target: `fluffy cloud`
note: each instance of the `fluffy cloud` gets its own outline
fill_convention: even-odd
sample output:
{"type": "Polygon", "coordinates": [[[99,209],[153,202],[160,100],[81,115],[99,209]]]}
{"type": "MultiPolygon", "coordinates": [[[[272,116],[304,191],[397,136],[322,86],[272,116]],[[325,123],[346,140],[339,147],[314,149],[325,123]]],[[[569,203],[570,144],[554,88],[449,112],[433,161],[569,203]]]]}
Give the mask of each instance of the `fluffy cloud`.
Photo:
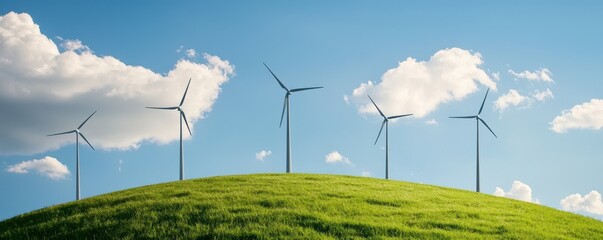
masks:
{"type": "Polygon", "coordinates": [[[494,72],[496,73],[492,73],[492,77],[497,81],[500,80],[500,73],[498,72],[494,72]]]}
{"type": "Polygon", "coordinates": [[[271,155],[273,153],[269,150],[267,151],[265,150],[261,150],[261,151],[255,154],[256,159],[262,161],[267,157],[271,155]]]}
{"type": "Polygon", "coordinates": [[[552,91],[548,88],[542,91],[538,90],[534,91],[530,96],[521,95],[518,91],[514,89],[510,89],[506,94],[500,96],[494,103],[494,108],[502,113],[506,109],[510,107],[529,108],[531,107],[533,103],[538,102],[545,102],[550,99],[554,98],[552,91]]]}
{"type": "Polygon", "coordinates": [[[555,117],[553,121],[550,123],[551,125],[550,129],[558,133],[563,133],[570,129],[592,129],[597,130],[603,127],[603,99],[593,99],[589,102],[584,103],[576,105],[569,110],[564,110],[560,116],[555,117]]]}
{"type": "MultiPolygon", "coordinates": [[[[81,41],[76,39],[77,40],[66,40],[61,43],[61,46],[67,51],[85,51],[90,52],[90,50],[88,46],[83,45],[81,41]]],[[[58,38],[61,39],[63,38],[58,38]]]]}
{"type": "Polygon", "coordinates": [[[48,156],[44,158],[25,161],[9,166],[6,170],[12,173],[25,174],[30,172],[28,171],[33,171],[37,172],[41,175],[48,177],[51,179],[56,180],[64,179],[70,173],[66,165],[63,164],[55,158],[48,156]]]}
{"type": "Polygon", "coordinates": [[[532,97],[538,101],[543,102],[548,100],[554,98],[553,94],[550,89],[547,88],[546,90],[542,91],[536,90],[532,95],[532,97]]]}
{"type": "MultiPolygon", "coordinates": [[[[221,86],[234,74],[234,66],[216,56],[204,54],[205,64],[180,59],[167,74],[163,75],[143,67],[128,65],[111,56],[98,56],[89,51],[74,51],[85,49],[83,44],[76,40],[63,42],[66,51],[60,52],[56,44],[42,33],[29,14],[17,14],[12,12],[0,17],[0,108],[5,110],[0,119],[0,123],[3,127],[0,133],[0,154],[29,154],[47,151],[74,142],[73,136],[53,137],[44,137],[46,134],[74,129],[94,110],[99,111],[86,125],[82,130],[95,147],[106,149],[124,149],[137,148],[142,141],[162,144],[178,139],[178,112],[156,111],[143,108],[147,106],[174,106],[178,104],[186,86],[188,78],[192,80],[183,109],[186,113],[192,130],[196,121],[200,120],[210,111],[221,90],[221,86]]],[[[184,134],[185,138],[189,138],[188,134],[184,134]]]]}
{"type": "Polygon", "coordinates": [[[497,186],[493,195],[501,197],[505,197],[524,201],[529,202],[538,203],[538,201],[532,197],[532,191],[531,187],[526,184],[516,180],[517,181],[514,181],[510,190],[506,192],[501,188],[497,186]]]}
{"type": "Polygon", "coordinates": [[[424,124],[429,125],[437,125],[438,123],[435,119],[431,119],[424,122],[426,123],[424,124]]]}
{"type": "Polygon", "coordinates": [[[350,165],[352,164],[350,160],[346,157],[342,155],[337,151],[333,151],[325,156],[325,161],[328,163],[337,163],[339,162],[344,163],[350,165]]]}
{"type": "Polygon", "coordinates": [[[197,55],[197,54],[195,50],[196,49],[189,49],[185,51],[187,52],[186,53],[187,57],[191,58],[195,58],[197,55]]]}
{"type": "Polygon", "coordinates": [[[533,72],[527,70],[519,73],[512,70],[508,70],[509,73],[515,77],[519,79],[524,79],[532,81],[540,81],[549,82],[553,83],[554,82],[552,78],[551,79],[552,73],[546,68],[541,68],[541,69],[533,71],[533,72]]]}
{"type": "Polygon", "coordinates": [[[521,104],[525,104],[529,99],[529,97],[524,96],[520,94],[517,90],[513,89],[510,89],[507,93],[499,97],[494,103],[494,108],[501,112],[502,112],[507,108],[511,106],[517,106],[521,104]]]}
{"type": "Polygon", "coordinates": [[[480,54],[457,48],[451,48],[438,51],[427,61],[419,61],[409,58],[399,63],[397,67],[386,71],[381,78],[381,82],[377,83],[370,81],[363,83],[357,88],[353,90],[352,96],[358,105],[360,113],[379,114],[367,97],[367,93],[371,95],[385,113],[391,115],[398,114],[413,113],[415,117],[420,118],[425,116],[436,109],[440,104],[460,100],[472,93],[478,91],[478,83],[496,90],[496,84],[480,66],[483,62],[480,54]]]}
{"type": "Polygon", "coordinates": [[[348,95],[344,95],[343,98],[346,104],[347,104],[351,103],[349,101],[349,96],[348,95]]]}
{"type": "Polygon", "coordinates": [[[577,212],[581,211],[593,214],[599,215],[603,215],[603,203],[601,195],[598,191],[593,191],[587,194],[583,197],[578,193],[570,195],[561,200],[562,210],[577,212]]]}

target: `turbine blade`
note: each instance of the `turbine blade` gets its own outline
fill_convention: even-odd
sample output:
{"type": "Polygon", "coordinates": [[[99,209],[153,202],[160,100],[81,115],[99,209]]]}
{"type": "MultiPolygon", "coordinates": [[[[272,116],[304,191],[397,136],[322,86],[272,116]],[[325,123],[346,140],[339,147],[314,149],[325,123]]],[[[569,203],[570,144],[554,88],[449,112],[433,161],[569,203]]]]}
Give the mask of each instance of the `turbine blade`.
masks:
{"type": "Polygon", "coordinates": [[[181,114],[183,118],[185,123],[190,135],[192,136],[192,133],[189,126],[186,116],[184,112],[185,111],[180,111],[181,114]]]}
{"type": "Polygon", "coordinates": [[[85,137],[81,132],[77,133],[81,136],[92,149],[95,150],[95,149],[85,137]]]}
{"type": "Polygon", "coordinates": [[[492,130],[486,123],[485,121],[484,121],[480,118],[478,118],[490,131],[497,139],[497,136],[492,130]]]}
{"type": "Polygon", "coordinates": [[[191,82],[192,78],[189,78],[189,79],[186,89],[179,105],[179,107],[183,105],[185,98],[191,82]]]}
{"type": "Polygon", "coordinates": [[[382,123],[379,133],[375,141],[374,145],[376,145],[377,142],[379,138],[381,133],[382,133],[383,128],[385,124],[386,120],[385,119],[382,123]]]}
{"type": "Polygon", "coordinates": [[[149,109],[153,109],[168,110],[175,110],[179,108],[177,107],[145,107],[149,109]]]}
{"type": "Polygon", "coordinates": [[[290,90],[290,92],[296,92],[308,90],[317,89],[324,88],[322,87],[309,87],[307,88],[298,88],[290,90]]]}
{"type": "Polygon", "coordinates": [[[387,119],[393,119],[397,118],[410,116],[414,114],[403,114],[405,115],[400,115],[388,117],[387,119]]]}
{"type": "Polygon", "coordinates": [[[265,63],[263,63],[264,65],[269,71],[272,75],[277,81],[279,84],[284,90],[289,91],[289,89],[285,87],[285,86],[278,78],[265,63]]]}
{"type": "Polygon", "coordinates": [[[480,108],[478,114],[478,115],[481,114],[482,111],[485,103],[485,101],[487,97],[489,91],[489,87],[486,93],[480,108]]]}
{"type": "Polygon", "coordinates": [[[280,121],[279,128],[282,126],[283,119],[284,117],[285,109],[287,105],[287,100],[289,96],[288,94],[287,94],[284,99],[284,101],[282,113],[280,121]]]}
{"type": "Polygon", "coordinates": [[[62,135],[71,133],[75,132],[75,130],[71,130],[73,131],[70,131],[58,133],[48,135],[46,136],[51,136],[62,135]]]}
{"type": "Polygon", "coordinates": [[[478,116],[454,116],[452,117],[448,117],[451,118],[459,118],[468,119],[475,118],[478,116]]]}
{"type": "Polygon", "coordinates": [[[78,125],[80,126],[76,129],[78,129],[82,128],[85,123],[98,111],[94,111],[81,125],[78,125]]]}
{"type": "Polygon", "coordinates": [[[383,118],[387,118],[386,117],[383,113],[378,107],[371,97],[369,96],[371,95],[367,95],[371,101],[377,109],[380,114],[383,118]]]}

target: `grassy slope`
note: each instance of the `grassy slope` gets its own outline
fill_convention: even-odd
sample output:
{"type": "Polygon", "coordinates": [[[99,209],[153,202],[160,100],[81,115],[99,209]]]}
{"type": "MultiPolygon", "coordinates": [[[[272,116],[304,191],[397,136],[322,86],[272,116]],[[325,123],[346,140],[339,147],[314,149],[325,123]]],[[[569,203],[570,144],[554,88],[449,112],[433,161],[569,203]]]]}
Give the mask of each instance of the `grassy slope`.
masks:
{"type": "Polygon", "coordinates": [[[359,177],[301,174],[268,174],[216,177],[175,182],[137,188],[103,195],[39,210],[0,222],[0,239],[40,238],[44,237],[60,239],[104,238],[173,238],[363,238],[479,238],[532,239],[555,238],[603,239],[603,222],[537,205],[483,194],[426,185],[359,177]]]}

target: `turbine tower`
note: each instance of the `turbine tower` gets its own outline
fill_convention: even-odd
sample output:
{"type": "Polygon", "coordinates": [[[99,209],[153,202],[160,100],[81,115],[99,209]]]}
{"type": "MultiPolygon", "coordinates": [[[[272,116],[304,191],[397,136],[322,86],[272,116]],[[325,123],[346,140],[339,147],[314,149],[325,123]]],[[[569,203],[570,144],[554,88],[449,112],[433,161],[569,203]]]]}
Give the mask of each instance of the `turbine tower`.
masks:
{"type": "Polygon", "coordinates": [[[94,148],[81,132],[80,130],[84,125],[96,112],[95,110],[89,117],[74,130],[59,133],[47,135],[48,136],[64,135],[65,134],[75,133],[76,139],[76,200],[80,200],[80,176],[79,157],[79,136],[81,136],[90,147],[94,150],[96,150],[94,148]]]}
{"type": "Polygon", "coordinates": [[[388,179],[388,123],[390,119],[405,117],[413,115],[411,114],[398,115],[394,116],[386,117],[382,111],[381,111],[377,105],[369,95],[367,95],[380,114],[383,118],[383,121],[378,135],[374,144],[375,146],[385,125],[386,131],[386,148],[385,175],[385,179],[388,179]]]}
{"type": "Polygon", "coordinates": [[[145,107],[150,109],[171,110],[177,110],[180,114],[180,132],[179,130],[180,136],[180,149],[179,147],[180,155],[180,175],[179,179],[182,180],[184,179],[184,175],[183,170],[184,172],[183,161],[183,154],[182,133],[182,125],[183,119],[186,126],[190,135],[192,136],[192,132],[191,131],[185,114],[181,107],[183,105],[188,89],[190,85],[191,79],[189,79],[188,83],[183,96],[179,105],[174,107],[145,107]]]}
{"type": "Polygon", "coordinates": [[[279,84],[286,92],[284,99],[284,104],[281,116],[279,127],[283,126],[282,125],[285,109],[287,113],[287,129],[286,142],[287,140],[286,147],[286,173],[291,173],[292,171],[291,149],[290,132],[290,111],[289,100],[291,93],[309,90],[324,88],[322,87],[312,87],[302,88],[288,89],[278,78],[264,62],[264,66],[269,70],[272,75],[277,81],[279,84]]]}
{"type": "Polygon", "coordinates": [[[489,88],[486,93],[480,108],[477,114],[478,115],[470,116],[463,116],[449,117],[452,118],[475,119],[476,119],[477,139],[477,157],[476,178],[476,192],[480,192],[480,180],[479,149],[479,128],[480,122],[484,124],[497,139],[497,136],[480,116],[482,112],[484,105],[486,99],[489,91],[489,88]]]}

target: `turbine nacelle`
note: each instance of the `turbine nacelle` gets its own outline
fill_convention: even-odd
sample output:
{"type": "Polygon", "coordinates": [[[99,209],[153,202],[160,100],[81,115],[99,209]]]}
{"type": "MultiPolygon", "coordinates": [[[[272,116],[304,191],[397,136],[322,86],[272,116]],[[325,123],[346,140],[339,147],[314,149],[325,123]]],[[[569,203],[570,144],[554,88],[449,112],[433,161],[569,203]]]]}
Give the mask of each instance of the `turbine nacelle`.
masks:
{"type": "Polygon", "coordinates": [[[192,132],[191,132],[185,112],[182,110],[182,106],[183,104],[189,88],[192,78],[189,78],[189,80],[186,88],[180,103],[178,106],[170,107],[145,107],[149,109],[168,110],[176,110],[181,114],[179,115],[183,118],[189,133],[192,137],[192,132]]]}
{"type": "Polygon", "coordinates": [[[95,150],[95,149],[85,137],[81,131],[80,130],[85,124],[97,111],[95,111],[84,121],[74,130],[58,133],[46,135],[49,136],[53,136],[75,133],[77,137],[77,135],[81,136],[92,149],[95,150]]]}
{"type": "Polygon", "coordinates": [[[381,110],[370,96],[371,95],[366,95],[368,96],[370,100],[376,108],[381,116],[382,116],[384,120],[383,121],[378,135],[374,144],[375,146],[385,125],[390,119],[394,119],[404,117],[411,116],[414,114],[409,114],[399,115],[387,117],[381,110]]]}
{"type": "Polygon", "coordinates": [[[282,89],[284,89],[286,92],[284,99],[283,109],[282,110],[281,119],[279,125],[280,128],[282,125],[283,120],[285,111],[288,107],[288,103],[289,97],[292,93],[297,92],[316,89],[324,88],[322,87],[314,87],[300,88],[290,89],[285,86],[282,82],[273,72],[265,63],[263,63],[264,65],[276,80],[282,89]]]}
{"type": "Polygon", "coordinates": [[[484,98],[477,114],[472,116],[462,116],[448,117],[451,118],[472,119],[476,119],[476,121],[480,122],[485,126],[486,126],[491,133],[497,138],[497,136],[487,124],[480,116],[481,112],[482,113],[486,98],[487,98],[489,92],[489,88],[488,88],[484,98]]]}

